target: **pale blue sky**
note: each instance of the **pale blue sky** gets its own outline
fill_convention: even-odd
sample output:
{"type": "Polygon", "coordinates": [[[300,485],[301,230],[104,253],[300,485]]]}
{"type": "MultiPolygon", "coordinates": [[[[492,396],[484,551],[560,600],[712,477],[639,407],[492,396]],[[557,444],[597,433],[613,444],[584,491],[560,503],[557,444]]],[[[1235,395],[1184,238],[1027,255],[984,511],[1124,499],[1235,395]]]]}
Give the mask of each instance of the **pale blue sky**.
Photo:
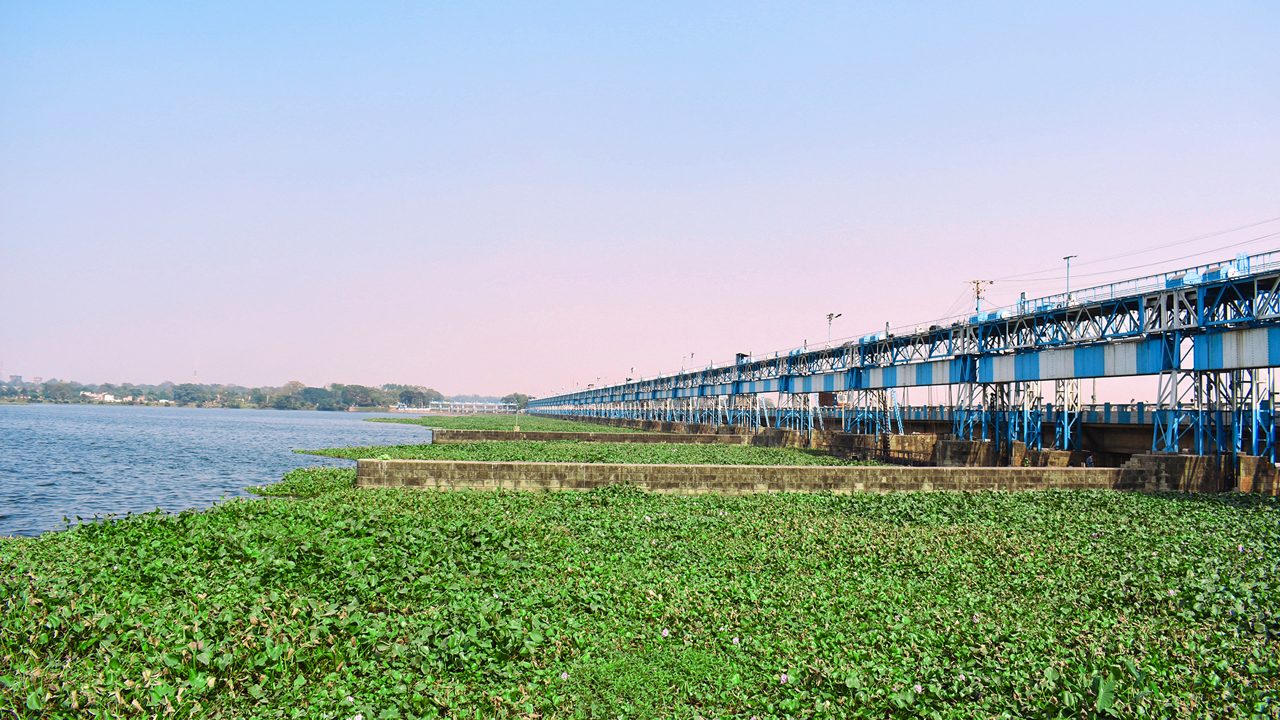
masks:
{"type": "MultiPolygon", "coordinates": [[[[1280,3],[1128,3],[626,4],[611,9],[586,4],[246,3],[20,3],[0,1],[0,355],[4,371],[94,381],[202,380],[241,383],[412,382],[455,392],[552,392],[570,383],[674,369],[690,351],[699,362],[825,339],[825,313],[840,311],[836,336],[938,317],[964,292],[966,280],[1057,267],[1068,250],[1082,262],[1280,215],[1280,3]]],[[[1091,268],[1094,272],[1206,250],[1280,228],[1269,226],[1091,268]]],[[[996,285],[996,301],[1058,290],[1057,279],[996,285]]],[[[1280,247],[1273,238],[1242,249],[1280,247]]]]}

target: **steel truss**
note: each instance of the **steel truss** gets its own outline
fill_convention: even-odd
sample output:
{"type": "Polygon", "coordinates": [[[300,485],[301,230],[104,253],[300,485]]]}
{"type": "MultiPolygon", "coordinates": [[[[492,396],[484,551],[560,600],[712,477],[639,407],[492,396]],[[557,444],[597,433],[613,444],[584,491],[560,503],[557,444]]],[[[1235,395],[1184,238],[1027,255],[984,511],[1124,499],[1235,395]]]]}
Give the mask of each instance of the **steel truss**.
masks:
{"type": "Polygon", "coordinates": [[[839,416],[844,427],[878,433],[891,432],[897,390],[913,385],[948,386],[955,437],[1040,445],[1036,419],[1048,417],[1038,383],[1033,387],[1025,376],[979,379],[976,368],[990,369],[992,359],[1035,355],[1049,350],[1097,348],[1130,342],[1158,348],[1159,363],[1128,370],[1075,368],[1071,377],[1042,376],[1054,384],[1054,446],[1066,450],[1080,447],[1080,378],[1088,377],[1154,374],[1161,378],[1152,448],[1164,452],[1198,448],[1208,452],[1254,452],[1274,459],[1276,452],[1271,366],[1265,358],[1251,369],[1226,371],[1198,369],[1190,356],[1191,341],[1216,331],[1280,327],[1280,250],[1074,292],[1019,302],[1017,306],[894,334],[887,330],[833,347],[797,350],[768,357],[739,356],[735,363],[534,400],[531,411],[570,416],[601,416],[727,424],[747,428],[770,426],[770,407],[762,402],[743,402],[740,398],[779,392],[781,398],[771,424],[806,430],[824,426],[823,418],[839,416]],[[837,408],[815,408],[810,391],[844,392],[845,402],[837,408]],[[870,372],[884,369],[882,385],[873,387],[870,372]],[[827,378],[823,389],[803,382],[818,375],[827,378]],[[930,373],[915,371],[921,363],[937,363],[930,373]]]}
{"type": "Polygon", "coordinates": [[[1275,370],[1270,368],[1222,371],[1174,370],[1161,375],[1159,405],[1155,413],[1155,428],[1152,451],[1172,453],[1187,451],[1202,455],[1254,455],[1276,461],[1276,405],[1275,370]]]}

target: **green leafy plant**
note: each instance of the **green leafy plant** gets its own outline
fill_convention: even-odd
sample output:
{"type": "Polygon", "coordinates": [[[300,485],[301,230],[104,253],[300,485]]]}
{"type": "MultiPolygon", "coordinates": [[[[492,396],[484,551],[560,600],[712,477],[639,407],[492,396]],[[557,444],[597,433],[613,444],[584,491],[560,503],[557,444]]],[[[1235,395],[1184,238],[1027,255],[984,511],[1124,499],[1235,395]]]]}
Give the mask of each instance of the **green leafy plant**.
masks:
{"type": "Polygon", "coordinates": [[[634,433],[643,431],[637,429],[611,426],[604,424],[531,415],[480,415],[405,417],[390,418],[384,417],[368,418],[368,422],[380,422],[419,425],[438,429],[512,431],[518,427],[521,431],[532,432],[583,432],[606,433],[634,433]]]}
{"type": "Polygon", "coordinates": [[[874,465],[876,462],[843,460],[822,452],[801,449],[719,444],[625,443],[565,441],[490,441],[483,442],[339,448],[298,451],[304,453],[338,458],[415,459],[503,462],[621,463],[629,464],[767,465],[874,465]]]}
{"type": "Polygon", "coordinates": [[[594,718],[713,718],[1270,717],[1280,688],[1280,505],[1275,499],[1082,492],[707,496],[652,495],[619,486],[585,493],[416,492],[354,489],[352,469],[297,470],[261,492],[277,499],[228,501],[203,512],[156,513],[85,524],[35,538],[0,539],[0,717],[594,718]]]}

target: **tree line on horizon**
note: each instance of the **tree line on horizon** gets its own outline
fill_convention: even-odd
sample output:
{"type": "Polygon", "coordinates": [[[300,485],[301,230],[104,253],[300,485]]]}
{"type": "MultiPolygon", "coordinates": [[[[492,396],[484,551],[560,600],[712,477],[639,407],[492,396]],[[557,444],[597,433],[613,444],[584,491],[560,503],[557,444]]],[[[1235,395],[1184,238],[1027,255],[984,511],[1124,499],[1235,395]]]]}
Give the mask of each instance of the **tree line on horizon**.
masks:
{"type": "Polygon", "coordinates": [[[427,407],[430,403],[449,400],[461,402],[510,402],[523,410],[531,397],[521,393],[512,393],[503,397],[475,395],[446,396],[433,388],[414,385],[386,384],[377,387],[336,383],[316,388],[294,380],[278,387],[266,386],[252,388],[236,385],[164,382],[156,385],[125,383],[86,384],[52,379],[41,383],[23,382],[0,382],[0,399],[25,402],[54,403],[161,405],[196,407],[339,411],[354,408],[374,408],[401,405],[414,408],[427,407]]]}

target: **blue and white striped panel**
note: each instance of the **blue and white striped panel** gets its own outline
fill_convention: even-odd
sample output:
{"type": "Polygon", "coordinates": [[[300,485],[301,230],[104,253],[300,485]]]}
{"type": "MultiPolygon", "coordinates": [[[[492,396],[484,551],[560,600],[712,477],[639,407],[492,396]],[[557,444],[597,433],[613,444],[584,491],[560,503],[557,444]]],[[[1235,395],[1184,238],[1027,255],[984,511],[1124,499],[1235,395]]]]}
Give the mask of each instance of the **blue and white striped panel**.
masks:
{"type": "Polygon", "coordinates": [[[1016,379],[1015,370],[1015,356],[1005,355],[1006,356],[984,357],[979,362],[979,382],[1011,382],[1016,379]]]}
{"type": "Polygon", "coordinates": [[[953,382],[953,376],[962,376],[963,361],[951,359],[937,360],[919,364],[916,370],[916,385],[944,385],[953,382]]]}
{"type": "Polygon", "coordinates": [[[1211,333],[1196,337],[1193,341],[1193,365],[1196,370],[1212,370],[1275,367],[1280,366],[1280,328],[1252,328],[1211,333]]]}
{"type": "Polygon", "coordinates": [[[865,372],[865,383],[864,387],[867,389],[877,389],[885,387],[884,372],[884,368],[878,367],[868,368],[865,372]]]}

